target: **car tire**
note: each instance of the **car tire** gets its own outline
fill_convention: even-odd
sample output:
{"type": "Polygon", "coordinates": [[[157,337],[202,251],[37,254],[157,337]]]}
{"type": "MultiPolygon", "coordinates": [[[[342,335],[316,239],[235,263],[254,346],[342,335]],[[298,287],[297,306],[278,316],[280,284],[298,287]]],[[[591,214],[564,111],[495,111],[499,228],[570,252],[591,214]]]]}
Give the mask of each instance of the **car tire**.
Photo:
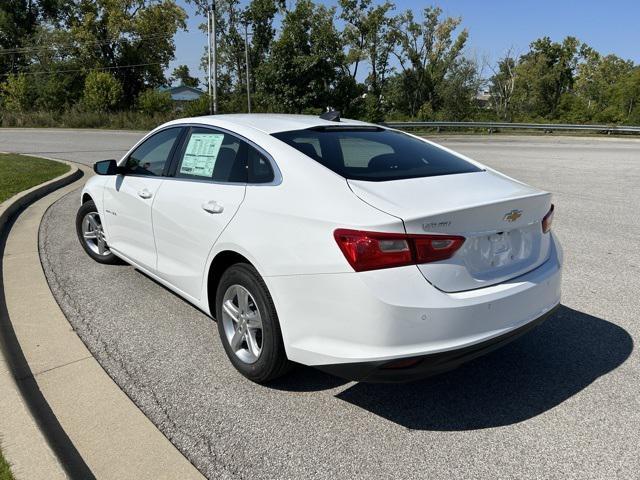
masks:
{"type": "Polygon", "coordinates": [[[87,254],[98,263],[115,265],[124,263],[120,259],[109,250],[102,227],[102,223],[95,204],[91,199],[81,205],[76,216],[76,231],[81,245],[87,254]]]}
{"type": "Polygon", "coordinates": [[[275,306],[264,281],[255,268],[248,263],[239,263],[231,266],[223,273],[217,288],[215,310],[220,338],[228,358],[236,369],[248,379],[257,383],[266,383],[287,373],[291,366],[286,356],[280,328],[275,306]],[[245,298],[244,308],[241,306],[245,298]],[[238,336],[243,337],[237,341],[238,336]],[[260,328],[256,327],[259,322],[260,328]]]}

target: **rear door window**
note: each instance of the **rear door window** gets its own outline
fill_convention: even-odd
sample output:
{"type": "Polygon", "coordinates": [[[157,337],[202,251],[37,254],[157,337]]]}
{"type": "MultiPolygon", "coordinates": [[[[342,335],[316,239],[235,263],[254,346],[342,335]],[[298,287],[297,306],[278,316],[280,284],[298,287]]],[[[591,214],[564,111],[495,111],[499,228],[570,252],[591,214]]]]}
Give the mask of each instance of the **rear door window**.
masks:
{"type": "Polygon", "coordinates": [[[274,179],[274,172],[270,161],[266,157],[265,155],[260,152],[254,147],[247,145],[248,177],[248,182],[251,184],[271,183],[274,179]]]}
{"type": "Polygon", "coordinates": [[[374,181],[385,181],[401,179],[476,172],[481,171],[478,167],[438,147],[400,132],[378,128],[323,127],[323,128],[283,132],[272,134],[277,138],[347,179],[374,181]]]}

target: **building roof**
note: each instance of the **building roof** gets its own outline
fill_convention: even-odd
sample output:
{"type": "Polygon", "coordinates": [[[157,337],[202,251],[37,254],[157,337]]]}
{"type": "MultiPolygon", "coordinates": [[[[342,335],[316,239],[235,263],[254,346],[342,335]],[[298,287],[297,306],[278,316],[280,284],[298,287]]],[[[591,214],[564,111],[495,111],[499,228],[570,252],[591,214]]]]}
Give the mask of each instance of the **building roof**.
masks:
{"type": "Polygon", "coordinates": [[[181,85],[177,86],[168,86],[170,87],[163,86],[158,88],[158,90],[163,92],[167,91],[173,94],[175,92],[179,92],[188,91],[202,95],[206,93],[201,90],[197,88],[188,86],[186,85],[181,85]]]}
{"type": "Polygon", "coordinates": [[[203,96],[206,93],[196,88],[184,85],[173,87],[160,87],[158,90],[162,92],[169,92],[171,99],[177,102],[191,101],[196,100],[203,96]]]}

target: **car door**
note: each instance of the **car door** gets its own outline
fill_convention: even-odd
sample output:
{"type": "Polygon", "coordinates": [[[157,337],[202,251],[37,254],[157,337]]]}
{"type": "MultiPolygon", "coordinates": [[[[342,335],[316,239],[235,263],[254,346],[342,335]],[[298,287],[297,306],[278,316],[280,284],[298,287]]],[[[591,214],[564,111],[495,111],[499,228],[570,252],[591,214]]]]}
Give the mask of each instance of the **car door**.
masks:
{"type": "Polygon", "coordinates": [[[123,173],[107,179],[104,190],[105,226],[109,247],[114,251],[121,254],[146,269],[156,270],[156,251],[153,233],[151,210],[157,192],[163,181],[163,175],[167,172],[172,154],[177,146],[179,138],[184,129],[179,126],[162,130],[148,138],[129,154],[122,165],[123,173]]]}
{"type": "Polygon", "coordinates": [[[170,175],[157,192],[153,207],[153,225],[158,256],[157,274],[182,292],[196,299],[200,299],[203,274],[208,255],[216,240],[233,217],[244,199],[247,179],[246,156],[247,145],[243,140],[229,133],[206,127],[192,127],[185,136],[176,158],[170,175]]]}

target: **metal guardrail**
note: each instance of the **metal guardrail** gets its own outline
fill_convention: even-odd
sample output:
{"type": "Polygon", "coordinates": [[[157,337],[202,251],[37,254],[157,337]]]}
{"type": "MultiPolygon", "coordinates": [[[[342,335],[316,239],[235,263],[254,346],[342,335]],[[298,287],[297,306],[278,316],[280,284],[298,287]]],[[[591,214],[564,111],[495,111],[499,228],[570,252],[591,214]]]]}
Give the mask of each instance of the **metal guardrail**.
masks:
{"type": "Polygon", "coordinates": [[[392,128],[404,129],[405,128],[427,128],[439,130],[443,128],[468,128],[487,129],[491,132],[506,129],[541,130],[550,133],[554,131],[590,131],[608,134],[617,133],[631,133],[640,134],[640,126],[595,125],[559,124],[512,123],[504,122],[462,122],[440,121],[426,121],[422,122],[386,122],[382,124],[392,128]]]}

